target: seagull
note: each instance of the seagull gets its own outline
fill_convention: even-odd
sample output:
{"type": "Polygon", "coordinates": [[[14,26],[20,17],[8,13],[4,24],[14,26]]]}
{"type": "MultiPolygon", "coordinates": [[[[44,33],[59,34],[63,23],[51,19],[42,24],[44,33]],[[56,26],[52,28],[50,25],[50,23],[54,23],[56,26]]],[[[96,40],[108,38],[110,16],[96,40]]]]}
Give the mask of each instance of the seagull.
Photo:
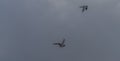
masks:
{"type": "Polygon", "coordinates": [[[53,43],[53,45],[60,45],[58,46],[62,48],[63,47],[65,47],[64,41],[65,43],[65,37],[62,42],[63,43],[53,43]]]}
{"type": "Polygon", "coordinates": [[[79,7],[82,8],[82,12],[83,12],[88,9],[88,5],[84,5],[79,7]]]}

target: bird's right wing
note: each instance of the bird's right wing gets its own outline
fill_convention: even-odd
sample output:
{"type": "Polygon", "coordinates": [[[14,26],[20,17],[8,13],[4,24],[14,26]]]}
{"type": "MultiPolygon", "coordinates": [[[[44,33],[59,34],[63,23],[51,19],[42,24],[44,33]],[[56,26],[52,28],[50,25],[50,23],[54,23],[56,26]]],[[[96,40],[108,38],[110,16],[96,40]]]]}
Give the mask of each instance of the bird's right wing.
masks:
{"type": "Polygon", "coordinates": [[[63,45],[65,41],[65,37],[62,42],[63,45]]]}

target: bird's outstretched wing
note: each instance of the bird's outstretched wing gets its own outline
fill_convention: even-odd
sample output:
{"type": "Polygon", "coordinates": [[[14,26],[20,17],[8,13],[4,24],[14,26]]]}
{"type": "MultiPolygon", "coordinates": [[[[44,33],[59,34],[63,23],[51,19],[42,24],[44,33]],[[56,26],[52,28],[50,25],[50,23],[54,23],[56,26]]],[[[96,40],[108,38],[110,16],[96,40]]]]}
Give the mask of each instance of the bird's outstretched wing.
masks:
{"type": "Polygon", "coordinates": [[[82,11],[83,12],[86,10],[83,8],[82,11]]]}
{"type": "Polygon", "coordinates": [[[80,6],[81,9],[82,7],[82,12],[84,12],[85,11],[84,6],[80,6]]]}
{"type": "Polygon", "coordinates": [[[84,5],[79,7],[82,8],[82,12],[83,12],[88,9],[88,5],[84,5]]]}
{"type": "Polygon", "coordinates": [[[59,45],[61,43],[53,43],[53,45],[59,45]]]}
{"type": "Polygon", "coordinates": [[[65,38],[63,38],[63,40],[61,44],[64,44],[65,40],[65,38]]]}
{"type": "Polygon", "coordinates": [[[80,6],[80,8],[83,8],[83,6],[80,6]]]}

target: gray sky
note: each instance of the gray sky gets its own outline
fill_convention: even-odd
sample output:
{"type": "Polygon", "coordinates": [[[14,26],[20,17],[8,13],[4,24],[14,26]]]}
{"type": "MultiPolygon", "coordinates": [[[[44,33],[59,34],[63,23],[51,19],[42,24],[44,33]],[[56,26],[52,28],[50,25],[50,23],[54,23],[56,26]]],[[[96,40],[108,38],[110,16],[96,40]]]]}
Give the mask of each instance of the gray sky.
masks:
{"type": "Polygon", "coordinates": [[[0,0],[0,61],[120,61],[120,26],[120,1],[118,0],[0,0]],[[53,45],[52,44],[52,43],[61,41],[64,36],[67,39],[65,48],[59,48],[53,45]],[[84,5],[84,4],[88,5],[88,10],[83,13],[82,13],[80,8],[79,7],[80,5],[84,5]]]}

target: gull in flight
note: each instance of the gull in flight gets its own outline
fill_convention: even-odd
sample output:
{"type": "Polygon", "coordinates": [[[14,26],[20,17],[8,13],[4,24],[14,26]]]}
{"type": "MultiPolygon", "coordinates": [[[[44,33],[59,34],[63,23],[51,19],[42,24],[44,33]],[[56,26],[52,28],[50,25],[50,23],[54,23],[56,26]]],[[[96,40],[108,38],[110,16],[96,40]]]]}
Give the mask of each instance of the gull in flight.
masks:
{"type": "Polygon", "coordinates": [[[82,12],[83,12],[88,9],[88,5],[84,5],[79,7],[82,8],[82,12]]]}
{"type": "Polygon", "coordinates": [[[65,47],[64,41],[65,43],[65,38],[64,38],[61,43],[53,43],[53,45],[58,45],[60,47],[65,47]]]}

